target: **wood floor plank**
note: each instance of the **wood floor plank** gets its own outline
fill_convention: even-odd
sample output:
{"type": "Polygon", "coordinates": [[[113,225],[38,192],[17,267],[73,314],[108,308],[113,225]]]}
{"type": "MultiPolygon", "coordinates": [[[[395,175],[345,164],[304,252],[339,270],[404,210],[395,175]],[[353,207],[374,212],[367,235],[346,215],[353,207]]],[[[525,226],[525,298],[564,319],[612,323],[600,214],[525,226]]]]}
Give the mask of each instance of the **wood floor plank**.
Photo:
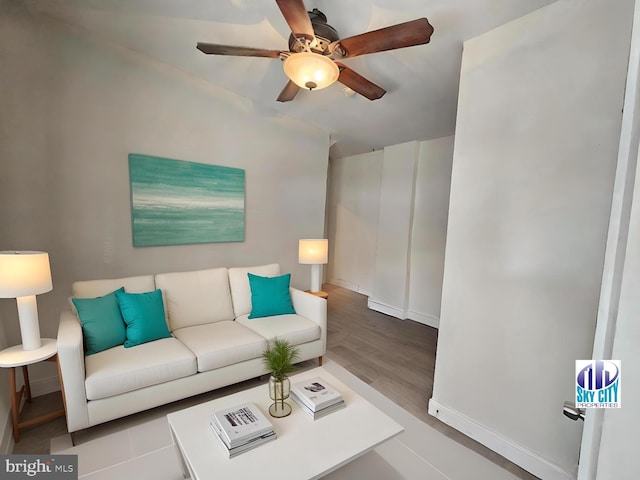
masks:
{"type": "Polygon", "coordinates": [[[533,480],[537,478],[501,456],[428,414],[428,402],[432,395],[438,330],[414,321],[397,319],[369,309],[366,296],[334,285],[325,284],[322,289],[328,293],[328,319],[327,356],[342,366],[412,414],[454,440],[506,469],[522,480],[533,480]]]}

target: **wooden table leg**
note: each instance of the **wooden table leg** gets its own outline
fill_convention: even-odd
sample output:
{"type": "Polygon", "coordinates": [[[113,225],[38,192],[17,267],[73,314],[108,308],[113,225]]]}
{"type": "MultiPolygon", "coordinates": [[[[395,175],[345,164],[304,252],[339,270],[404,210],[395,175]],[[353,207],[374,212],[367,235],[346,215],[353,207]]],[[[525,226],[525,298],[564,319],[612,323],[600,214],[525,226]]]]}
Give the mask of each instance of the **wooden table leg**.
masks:
{"type": "MultiPolygon", "coordinates": [[[[27,366],[22,367],[24,383],[20,390],[16,390],[16,367],[9,368],[9,375],[11,402],[12,422],[15,443],[19,442],[19,431],[24,428],[40,424],[65,415],[65,408],[20,422],[19,419],[19,411],[23,395],[28,402],[32,400],[27,366]]],[[[47,360],[57,362],[57,355],[47,360]]],[[[63,403],[64,401],[64,392],[63,394],[63,403]]]]}
{"type": "Polygon", "coordinates": [[[22,389],[18,392],[16,389],[16,376],[15,367],[10,367],[9,372],[10,393],[11,399],[12,425],[15,442],[19,442],[19,418],[18,418],[20,402],[24,389],[22,389]]]}
{"type": "Polygon", "coordinates": [[[22,368],[23,378],[24,382],[25,394],[26,401],[31,402],[32,396],[31,397],[30,383],[28,371],[28,369],[26,365],[25,364],[22,368]]]}

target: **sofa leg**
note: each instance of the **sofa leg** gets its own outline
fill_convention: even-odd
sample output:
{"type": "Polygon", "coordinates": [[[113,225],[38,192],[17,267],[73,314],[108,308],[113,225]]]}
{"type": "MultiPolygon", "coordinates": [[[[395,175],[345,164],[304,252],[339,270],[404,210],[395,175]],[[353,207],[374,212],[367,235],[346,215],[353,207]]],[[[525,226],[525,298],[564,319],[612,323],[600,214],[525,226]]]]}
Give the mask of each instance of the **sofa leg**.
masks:
{"type": "Polygon", "coordinates": [[[318,359],[319,366],[322,366],[323,361],[323,357],[321,356],[319,356],[318,359]]]}
{"type": "Polygon", "coordinates": [[[71,432],[70,434],[72,446],[76,447],[75,432],[71,432]]]}

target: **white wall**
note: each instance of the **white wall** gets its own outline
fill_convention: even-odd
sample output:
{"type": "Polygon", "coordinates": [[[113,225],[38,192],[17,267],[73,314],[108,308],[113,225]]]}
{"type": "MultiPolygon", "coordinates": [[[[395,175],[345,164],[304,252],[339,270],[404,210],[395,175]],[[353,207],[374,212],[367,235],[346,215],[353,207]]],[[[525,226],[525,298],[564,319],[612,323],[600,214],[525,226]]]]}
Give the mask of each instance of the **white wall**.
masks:
{"type": "Polygon", "coordinates": [[[373,293],[368,302],[369,308],[400,318],[407,318],[409,286],[410,257],[416,177],[419,147],[418,142],[409,142],[385,148],[380,193],[380,205],[376,239],[376,248],[373,293]]]}
{"type": "Polygon", "coordinates": [[[622,409],[605,410],[597,469],[597,479],[636,480],[640,471],[640,460],[637,449],[637,434],[640,430],[640,415],[637,405],[640,394],[640,357],[638,353],[640,342],[640,323],[637,316],[640,310],[640,237],[640,176],[640,168],[635,175],[634,196],[629,226],[629,233],[623,271],[620,299],[616,324],[616,330],[611,358],[622,361],[621,393],[622,409]]]}
{"type": "MultiPolygon", "coordinates": [[[[38,297],[42,335],[56,336],[59,310],[66,307],[71,281],[168,271],[279,262],[283,270],[293,273],[292,284],[308,289],[310,277],[308,267],[297,263],[297,239],[323,236],[329,136],[284,117],[270,118],[254,110],[249,102],[133,52],[104,44],[80,31],[46,18],[30,15],[17,8],[3,16],[0,25],[0,106],[0,161],[2,165],[0,176],[0,249],[40,249],[50,252],[54,291],[38,297]],[[246,238],[245,242],[138,248],[132,247],[130,201],[127,155],[130,151],[197,162],[241,168],[246,170],[246,238]]],[[[0,300],[0,311],[6,325],[8,344],[21,343],[14,300],[0,300]]],[[[32,379],[37,385],[39,377],[56,376],[52,365],[37,365],[32,370],[32,379]]]]}
{"type": "Polygon", "coordinates": [[[635,405],[640,397],[639,383],[635,380],[640,377],[640,360],[637,354],[640,336],[637,319],[640,306],[637,293],[640,286],[640,205],[637,200],[640,189],[640,172],[637,168],[640,137],[640,32],[638,28],[640,17],[640,4],[635,1],[634,26],[632,35],[615,184],[597,323],[592,359],[624,359],[623,370],[624,387],[623,408],[618,410],[594,409],[587,410],[581,447],[578,480],[590,480],[609,478],[618,480],[636,479],[640,470],[640,461],[633,447],[635,440],[633,432],[640,431],[640,415],[637,408],[628,406],[635,405]]]}
{"type": "Polygon", "coordinates": [[[416,184],[410,258],[410,267],[408,318],[436,327],[439,325],[445,247],[454,141],[454,136],[419,143],[420,147],[416,184]]]}
{"type": "Polygon", "coordinates": [[[439,316],[450,179],[454,136],[438,139],[391,146],[379,151],[330,161],[328,200],[328,233],[330,252],[327,278],[329,282],[370,296],[370,307],[401,318],[408,318],[437,327],[439,316]]]}
{"type": "Polygon", "coordinates": [[[329,263],[327,267],[326,279],[330,283],[344,287],[368,296],[373,293],[373,275],[375,263],[376,239],[378,221],[380,186],[384,154],[381,150],[364,154],[338,159],[331,159],[329,165],[327,228],[329,243],[329,263]]]}
{"type": "Polygon", "coordinates": [[[590,358],[598,301],[617,152],[631,25],[632,1],[608,2],[604,0],[581,2],[562,0],[464,44],[455,144],[440,325],[433,396],[429,412],[499,452],[543,479],[570,478],[576,474],[581,424],[565,420],[561,412],[563,401],[573,399],[574,359],[590,358]]]}

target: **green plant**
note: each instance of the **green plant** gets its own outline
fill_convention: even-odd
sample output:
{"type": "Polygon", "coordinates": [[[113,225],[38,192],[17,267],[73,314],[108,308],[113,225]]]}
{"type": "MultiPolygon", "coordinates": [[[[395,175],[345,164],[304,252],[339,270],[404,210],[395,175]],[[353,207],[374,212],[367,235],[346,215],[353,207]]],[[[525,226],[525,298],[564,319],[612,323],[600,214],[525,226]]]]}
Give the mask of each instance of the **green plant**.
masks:
{"type": "Polygon", "coordinates": [[[278,381],[283,381],[287,375],[295,370],[293,364],[299,355],[299,349],[293,346],[286,340],[282,340],[275,338],[262,355],[265,366],[270,370],[273,377],[278,381]]]}

